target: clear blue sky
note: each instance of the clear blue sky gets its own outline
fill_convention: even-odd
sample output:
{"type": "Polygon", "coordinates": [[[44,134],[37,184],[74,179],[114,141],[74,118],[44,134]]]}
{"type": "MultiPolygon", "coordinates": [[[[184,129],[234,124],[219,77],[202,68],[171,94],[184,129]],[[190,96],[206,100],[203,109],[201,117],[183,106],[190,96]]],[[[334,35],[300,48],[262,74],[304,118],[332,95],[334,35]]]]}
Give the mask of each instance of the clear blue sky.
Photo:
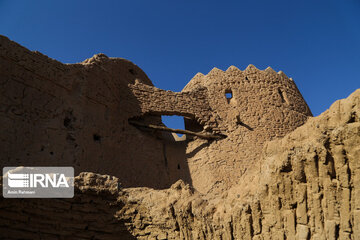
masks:
{"type": "MultiPolygon", "coordinates": [[[[208,73],[214,66],[225,70],[232,64],[243,70],[249,64],[253,64],[260,70],[270,66],[277,71],[281,70],[294,79],[315,116],[326,110],[337,99],[346,97],[360,86],[360,0],[338,0],[272,1],[264,0],[234,1],[151,1],[147,0],[119,1],[47,1],[26,0],[22,1],[0,0],[0,33],[32,50],[36,50],[65,63],[79,62],[101,52],[111,57],[121,57],[131,60],[145,71],[156,86],[165,89],[180,91],[197,72],[208,73]]],[[[181,124],[175,121],[175,126],[181,124]]]]}

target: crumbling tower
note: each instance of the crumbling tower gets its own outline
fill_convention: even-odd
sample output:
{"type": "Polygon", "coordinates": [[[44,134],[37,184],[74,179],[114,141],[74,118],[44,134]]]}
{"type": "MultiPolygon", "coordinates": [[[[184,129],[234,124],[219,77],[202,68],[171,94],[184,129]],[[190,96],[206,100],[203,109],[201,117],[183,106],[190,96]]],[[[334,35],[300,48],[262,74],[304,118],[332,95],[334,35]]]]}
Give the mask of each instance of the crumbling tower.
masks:
{"type": "Polygon", "coordinates": [[[210,142],[200,139],[191,139],[187,145],[186,156],[192,182],[197,189],[204,192],[209,191],[215,182],[223,182],[227,188],[238,180],[251,166],[257,164],[264,143],[276,137],[282,137],[304,123],[311,114],[310,110],[293,80],[289,78],[282,72],[277,73],[270,67],[262,71],[250,64],[243,72],[232,65],[225,71],[215,68],[206,75],[199,73],[190,81],[180,93],[163,90],[140,83],[129,86],[139,101],[143,114],[158,115],[180,115],[185,117],[185,126],[186,130],[209,132],[214,134],[221,133],[228,138],[210,142]]]}
{"type": "Polygon", "coordinates": [[[119,177],[124,187],[146,186],[156,188],[165,188],[181,178],[202,192],[210,191],[217,182],[227,188],[237,181],[258,162],[261,151],[265,142],[274,138],[283,136],[304,123],[311,113],[294,82],[281,72],[277,73],[270,68],[260,71],[251,65],[243,71],[232,66],[224,72],[215,68],[206,75],[198,74],[191,80],[181,92],[166,91],[155,87],[143,71],[133,63],[123,59],[109,58],[103,54],[99,54],[78,64],[63,64],[37,52],[32,52],[0,35],[0,80],[3,84],[3,90],[0,94],[2,109],[0,113],[0,121],[3,133],[0,138],[2,145],[0,156],[2,166],[73,166],[76,174],[86,171],[109,174],[119,177]],[[160,115],[179,115],[185,117],[186,130],[227,137],[213,140],[191,137],[181,141],[168,134],[155,130],[147,131],[132,125],[129,120],[137,118],[148,124],[162,125],[160,115]]]}

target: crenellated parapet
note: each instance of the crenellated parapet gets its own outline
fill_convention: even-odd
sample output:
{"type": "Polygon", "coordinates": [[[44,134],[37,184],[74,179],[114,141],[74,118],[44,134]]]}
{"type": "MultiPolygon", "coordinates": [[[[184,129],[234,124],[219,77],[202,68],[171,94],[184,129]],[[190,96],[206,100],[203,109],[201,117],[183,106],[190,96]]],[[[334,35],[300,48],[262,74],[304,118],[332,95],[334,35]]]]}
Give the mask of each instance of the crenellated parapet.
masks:
{"type": "Polygon", "coordinates": [[[295,111],[302,114],[308,115],[312,115],[310,110],[307,105],[293,80],[285,75],[282,71],[276,72],[270,66],[264,70],[258,70],[254,65],[250,65],[243,71],[234,66],[230,66],[225,72],[217,68],[213,68],[207,75],[200,73],[196,74],[192,80],[185,86],[182,92],[187,92],[199,87],[203,87],[207,88],[213,99],[218,100],[219,105],[223,105],[227,102],[225,95],[227,91],[232,93],[233,97],[247,101],[238,102],[238,105],[246,104],[250,101],[242,96],[250,96],[258,104],[266,106],[273,105],[286,108],[290,111],[295,111]],[[213,97],[215,93],[218,97],[213,97]],[[266,92],[267,96],[263,96],[266,92]]]}
{"type": "MultiPolygon", "coordinates": [[[[227,188],[235,182],[253,165],[257,163],[263,147],[266,142],[285,135],[305,123],[312,114],[293,80],[289,78],[282,72],[277,72],[269,67],[264,70],[260,70],[250,64],[244,71],[232,66],[225,71],[215,68],[206,75],[199,73],[183,88],[182,93],[195,91],[199,88],[207,88],[208,101],[213,113],[217,116],[218,130],[228,137],[212,144],[207,148],[198,152],[188,160],[194,186],[204,192],[210,191],[210,186],[217,182],[222,182],[227,188]],[[208,173],[205,178],[210,179],[204,184],[204,172],[208,173]],[[209,158],[212,164],[207,165],[209,158]]],[[[200,145],[191,141],[188,148],[193,149],[200,145]]]]}
{"type": "Polygon", "coordinates": [[[185,128],[194,132],[199,131],[223,135],[228,137],[214,142],[206,148],[201,150],[201,140],[189,142],[187,149],[187,160],[192,177],[193,184],[199,191],[206,192],[217,182],[222,182],[226,187],[230,186],[240,178],[248,168],[257,163],[263,147],[266,142],[278,137],[282,137],[305,123],[312,114],[293,80],[289,78],[281,71],[277,72],[269,67],[264,70],[260,70],[250,65],[243,71],[231,65],[226,71],[214,68],[206,75],[199,73],[187,84],[181,92],[166,91],[137,81],[133,84],[129,84],[130,89],[141,107],[141,115],[180,115],[185,117],[185,128]],[[200,149],[195,155],[190,149],[200,149]],[[192,121],[196,121],[201,127],[196,126],[192,121]],[[212,164],[207,164],[210,158],[212,164]],[[204,177],[209,181],[204,183],[204,177]]]}
{"type": "Polygon", "coordinates": [[[269,134],[267,138],[271,136],[282,136],[295,127],[304,123],[308,116],[311,116],[311,112],[292,79],[287,77],[283,72],[276,72],[269,67],[262,71],[250,64],[243,72],[232,65],[225,71],[215,68],[206,75],[199,73],[189,82],[181,92],[175,92],[163,90],[137,81],[135,84],[128,84],[134,95],[140,103],[142,114],[165,115],[178,115],[194,119],[209,131],[229,134],[241,125],[245,125],[252,129],[265,129],[269,134]]]}

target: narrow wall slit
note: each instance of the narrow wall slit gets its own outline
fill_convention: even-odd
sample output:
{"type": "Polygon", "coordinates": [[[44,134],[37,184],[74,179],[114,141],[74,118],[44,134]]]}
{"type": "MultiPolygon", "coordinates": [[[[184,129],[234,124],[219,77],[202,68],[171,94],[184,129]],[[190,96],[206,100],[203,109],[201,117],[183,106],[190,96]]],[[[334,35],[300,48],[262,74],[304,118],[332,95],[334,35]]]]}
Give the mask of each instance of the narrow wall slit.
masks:
{"type": "Polygon", "coordinates": [[[282,91],[279,87],[278,89],[278,92],[280,96],[282,103],[285,103],[289,105],[289,103],[288,99],[286,95],[286,92],[282,91]]]}
{"type": "Polygon", "coordinates": [[[233,97],[233,94],[231,89],[227,89],[226,91],[225,89],[225,96],[227,100],[227,103],[231,103],[230,102],[233,97]]]}

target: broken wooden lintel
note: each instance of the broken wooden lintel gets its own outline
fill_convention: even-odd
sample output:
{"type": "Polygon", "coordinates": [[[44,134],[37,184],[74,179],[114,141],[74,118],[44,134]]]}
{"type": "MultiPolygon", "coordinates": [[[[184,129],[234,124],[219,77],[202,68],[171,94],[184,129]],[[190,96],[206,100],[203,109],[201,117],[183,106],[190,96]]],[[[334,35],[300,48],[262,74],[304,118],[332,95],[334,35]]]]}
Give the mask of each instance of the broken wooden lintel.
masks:
{"type": "Polygon", "coordinates": [[[151,129],[159,130],[162,131],[178,133],[183,134],[191,135],[196,136],[200,138],[210,140],[221,139],[225,137],[224,135],[216,134],[207,134],[199,133],[187,130],[177,129],[169,128],[164,126],[160,126],[151,124],[145,124],[137,121],[131,120],[129,120],[129,123],[135,126],[140,127],[151,129]]]}

